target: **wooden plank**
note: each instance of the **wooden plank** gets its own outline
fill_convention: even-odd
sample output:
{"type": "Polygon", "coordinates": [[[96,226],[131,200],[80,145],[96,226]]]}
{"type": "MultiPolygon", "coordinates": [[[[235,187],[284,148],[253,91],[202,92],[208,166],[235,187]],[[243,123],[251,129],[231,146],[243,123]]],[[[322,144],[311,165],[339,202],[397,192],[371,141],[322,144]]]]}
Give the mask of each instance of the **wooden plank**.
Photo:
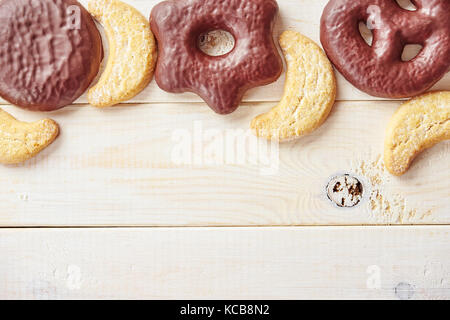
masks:
{"type": "MultiPolygon", "coordinates": [[[[398,102],[342,102],[337,104],[325,125],[308,137],[279,146],[261,144],[264,140],[245,139],[252,136],[246,129],[254,116],[270,109],[273,103],[247,104],[234,114],[224,117],[215,116],[204,104],[164,104],[130,105],[101,111],[90,107],[71,107],[53,113],[52,117],[61,124],[62,131],[59,139],[36,158],[23,165],[0,167],[0,226],[241,226],[264,225],[343,225],[366,224],[450,224],[450,161],[449,142],[440,144],[421,155],[407,174],[400,178],[391,177],[384,169],[380,158],[383,151],[384,130],[388,120],[398,106],[398,102]],[[362,204],[352,209],[337,208],[326,198],[325,188],[330,176],[346,172],[356,174],[364,183],[365,197],[362,204]],[[240,148],[247,141],[247,148],[240,148]]],[[[21,119],[38,119],[42,114],[30,113],[11,106],[6,109],[21,119]]]]}
{"type": "Polygon", "coordinates": [[[0,229],[0,299],[57,299],[88,298],[205,299],[379,299],[450,299],[450,244],[449,240],[450,226],[442,227],[415,227],[385,228],[363,227],[257,228],[211,228],[105,229],[0,229]]]}
{"type": "MultiPolygon", "coordinates": [[[[339,101],[330,118],[322,128],[308,137],[279,147],[249,144],[257,149],[240,149],[250,121],[255,115],[269,110],[282,95],[284,74],[277,83],[248,92],[242,107],[232,115],[221,117],[213,114],[195,94],[172,95],[160,90],[154,82],[129,104],[106,110],[99,110],[85,105],[85,95],[77,101],[78,105],[48,114],[27,112],[8,105],[1,106],[20,119],[33,120],[49,115],[61,124],[62,134],[53,145],[36,158],[21,166],[0,166],[0,227],[25,226],[254,226],[394,224],[449,224],[450,142],[440,144],[419,157],[408,174],[397,179],[387,174],[380,159],[386,124],[399,102],[379,101],[360,92],[338,75],[339,101]],[[365,197],[361,205],[353,209],[338,209],[325,196],[325,185],[331,176],[346,172],[355,173],[364,183],[365,197]],[[191,154],[182,151],[190,148],[191,154]]],[[[322,227],[226,228],[0,229],[0,299],[29,298],[140,298],[231,299],[375,298],[450,299],[449,225],[422,227],[322,227]]],[[[281,9],[274,36],[287,29],[298,30],[318,42],[320,15],[327,0],[278,0],[281,9]]],[[[147,16],[158,0],[125,0],[147,16]]],[[[434,88],[449,90],[450,73],[434,88]]]]}
{"type": "MultiPolygon", "coordinates": [[[[278,0],[280,8],[280,14],[276,26],[274,35],[277,40],[280,34],[285,30],[290,29],[299,31],[306,35],[318,43],[320,35],[320,19],[322,11],[328,0],[278,0]]],[[[131,100],[132,103],[159,102],[201,102],[202,100],[196,95],[188,93],[184,94],[170,94],[159,89],[154,80],[140,95],[131,100]]],[[[284,83],[284,73],[276,83],[263,87],[253,89],[245,96],[244,101],[249,101],[253,102],[258,101],[278,101],[282,95],[284,83]]],[[[359,91],[350,84],[339,74],[338,77],[338,100],[378,100],[359,91]]],[[[149,17],[151,10],[161,0],[123,0],[138,9],[147,17],[149,17]]],[[[448,90],[450,87],[450,72],[433,89],[448,90]]],[[[75,103],[88,103],[85,94],[75,103]]],[[[86,5],[90,0],[80,0],[82,4],[86,5]]],[[[104,38],[104,43],[107,49],[107,40],[104,38]]],[[[0,100],[0,104],[5,104],[5,100],[0,100]]]]}

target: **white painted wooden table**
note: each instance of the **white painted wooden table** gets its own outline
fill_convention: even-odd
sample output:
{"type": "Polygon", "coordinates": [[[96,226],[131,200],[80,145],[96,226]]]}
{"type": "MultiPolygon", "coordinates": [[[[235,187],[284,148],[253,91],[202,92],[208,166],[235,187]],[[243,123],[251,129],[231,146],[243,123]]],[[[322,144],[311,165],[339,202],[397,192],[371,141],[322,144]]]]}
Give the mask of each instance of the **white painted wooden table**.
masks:
{"type": "MultiPolygon", "coordinates": [[[[421,155],[407,174],[400,178],[393,178],[384,170],[381,159],[385,126],[400,102],[380,100],[361,93],[338,75],[339,99],[326,125],[306,138],[280,146],[278,154],[267,165],[260,156],[254,164],[232,152],[238,143],[233,140],[223,148],[224,161],[210,150],[221,146],[216,137],[228,139],[227,132],[243,137],[253,116],[267,111],[281,98],[284,79],[283,75],[277,83],[250,91],[238,111],[228,116],[217,116],[194,94],[171,95],[160,90],[154,82],[142,93],[127,104],[105,110],[98,110],[87,105],[84,96],[75,105],[47,115],[27,112],[10,105],[0,106],[20,119],[33,120],[48,115],[60,123],[62,132],[58,140],[36,158],[23,165],[0,167],[0,299],[25,298],[261,298],[280,299],[325,298],[450,299],[450,142],[443,143],[421,155]],[[355,209],[338,209],[325,196],[325,187],[329,177],[342,172],[354,173],[363,180],[366,198],[355,209]],[[193,148],[192,156],[182,152],[186,145],[193,148]]],[[[280,12],[276,36],[286,29],[298,30],[318,42],[320,15],[327,0],[279,0],[280,12]]],[[[147,16],[157,0],[126,0],[147,16]]],[[[435,88],[450,90],[449,73],[435,88]]]]}

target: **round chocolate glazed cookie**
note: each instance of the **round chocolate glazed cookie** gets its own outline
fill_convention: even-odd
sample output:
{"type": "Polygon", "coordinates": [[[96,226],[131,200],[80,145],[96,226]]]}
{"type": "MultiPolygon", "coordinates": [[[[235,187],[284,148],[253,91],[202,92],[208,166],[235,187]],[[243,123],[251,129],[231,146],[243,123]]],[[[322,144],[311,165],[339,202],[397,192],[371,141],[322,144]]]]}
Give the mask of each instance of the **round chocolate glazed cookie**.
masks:
{"type": "Polygon", "coordinates": [[[23,108],[35,111],[50,111],[58,109],[70,104],[80,96],[88,87],[98,72],[103,55],[101,37],[89,13],[76,0],[2,0],[0,6],[0,96],[12,103],[23,108]]]}
{"type": "Polygon", "coordinates": [[[410,0],[416,7],[415,11],[403,9],[395,0],[330,0],[324,10],[321,21],[321,42],[329,58],[346,79],[359,89],[371,95],[388,98],[403,98],[418,95],[429,89],[445,75],[450,69],[450,0],[410,0]],[[423,47],[419,54],[411,60],[405,62],[402,57],[404,47],[409,44],[415,44],[423,47]],[[373,32],[373,41],[371,45],[367,44],[360,33],[358,25],[362,22],[366,22],[368,27],[373,32]]]}
{"type": "Polygon", "coordinates": [[[273,40],[273,24],[278,11],[278,6],[275,0],[169,0],[160,3],[154,7],[151,13],[150,22],[152,30],[158,40],[159,56],[155,73],[155,78],[160,88],[166,91],[176,93],[189,91],[199,94],[217,114],[227,114],[236,110],[245,92],[251,88],[271,83],[279,77],[282,71],[282,61],[273,40]],[[197,45],[198,39],[202,34],[216,30],[222,30],[231,33],[235,40],[235,46],[229,53],[218,56],[211,56],[201,51],[197,45]]]}

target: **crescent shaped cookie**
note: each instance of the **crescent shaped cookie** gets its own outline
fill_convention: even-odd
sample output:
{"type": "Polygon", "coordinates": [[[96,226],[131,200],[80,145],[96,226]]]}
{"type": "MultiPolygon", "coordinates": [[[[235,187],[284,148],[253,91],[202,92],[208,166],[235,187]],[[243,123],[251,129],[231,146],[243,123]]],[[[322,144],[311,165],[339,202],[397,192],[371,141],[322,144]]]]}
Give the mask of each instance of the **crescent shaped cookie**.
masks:
{"type": "Polygon", "coordinates": [[[385,143],[384,160],[386,167],[391,174],[399,176],[405,173],[409,168],[415,157],[424,150],[429,148],[444,140],[450,139],[450,91],[443,91],[429,93],[419,96],[401,105],[390,121],[387,131],[385,143]]]}
{"type": "Polygon", "coordinates": [[[143,90],[150,83],[154,70],[157,56],[155,39],[150,29],[149,23],[145,17],[134,8],[118,0],[91,0],[88,5],[88,10],[104,27],[109,44],[109,55],[106,67],[97,84],[88,91],[88,100],[91,105],[98,107],[108,107],[130,99],[143,90]]]}
{"type": "Polygon", "coordinates": [[[252,121],[251,126],[257,136],[280,141],[294,139],[310,133],[320,126],[327,118],[334,104],[336,96],[336,80],[332,66],[326,55],[318,45],[308,38],[295,31],[285,31],[280,38],[280,44],[287,62],[287,73],[284,94],[280,103],[269,112],[257,117],[252,121]]]}
{"type": "Polygon", "coordinates": [[[59,133],[59,127],[57,123],[50,119],[45,119],[31,123],[22,122],[17,120],[8,113],[1,109],[0,110],[0,163],[7,164],[17,164],[25,161],[35,156],[55,140],[59,133]]]}

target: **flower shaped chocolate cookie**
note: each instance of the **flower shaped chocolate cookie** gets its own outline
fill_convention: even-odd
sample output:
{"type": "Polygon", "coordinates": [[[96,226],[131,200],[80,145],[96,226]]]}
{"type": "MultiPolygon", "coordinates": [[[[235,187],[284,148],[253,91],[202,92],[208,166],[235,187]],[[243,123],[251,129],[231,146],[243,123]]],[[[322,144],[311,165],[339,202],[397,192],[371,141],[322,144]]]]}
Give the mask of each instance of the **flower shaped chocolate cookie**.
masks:
{"type": "Polygon", "coordinates": [[[272,33],[274,20],[278,11],[278,6],[276,0],[169,0],[161,3],[153,8],[150,19],[151,28],[158,41],[159,51],[159,58],[155,73],[156,80],[160,88],[166,91],[175,93],[188,92],[194,92],[201,96],[216,113],[227,114],[236,110],[245,92],[251,88],[271,83],[279,77],[282,71],[282,61],[274,43],[272,33]],[[199,35],[212,30],[225,30],[232,34],[235,40],[235,45],[232,51],[224,55],[212,57],[198,49],[197,42],[199,35]]]}

